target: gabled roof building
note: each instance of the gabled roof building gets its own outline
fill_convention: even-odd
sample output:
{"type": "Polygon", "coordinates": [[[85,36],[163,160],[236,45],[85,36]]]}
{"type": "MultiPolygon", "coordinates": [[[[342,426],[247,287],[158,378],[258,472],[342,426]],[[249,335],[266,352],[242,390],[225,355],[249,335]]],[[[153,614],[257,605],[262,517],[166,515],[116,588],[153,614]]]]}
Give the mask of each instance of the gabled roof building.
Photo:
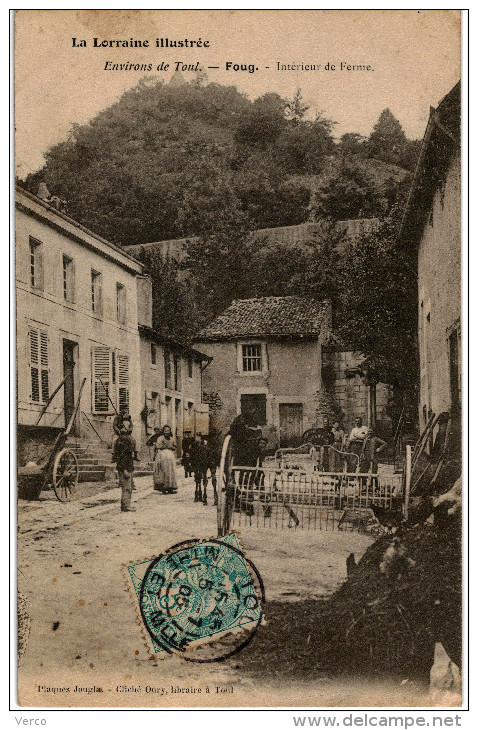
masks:
{"type": "Polygon", "coordinates": [[[205,370],[203,376],[204,399],[209,398],[212,427],[224,433],[234,418],[241,412],[252,413],[257,423],[269,437],[271,445],[298,445],[304,431],[316,424],[316,398],[322,386],[322,347],[331,333],[331,306],[329,302],[321,302],[308,298],[289,296],[256,298],[235,301],[197,335],[197,346],[212,358],[212,362],[205,370]]]}

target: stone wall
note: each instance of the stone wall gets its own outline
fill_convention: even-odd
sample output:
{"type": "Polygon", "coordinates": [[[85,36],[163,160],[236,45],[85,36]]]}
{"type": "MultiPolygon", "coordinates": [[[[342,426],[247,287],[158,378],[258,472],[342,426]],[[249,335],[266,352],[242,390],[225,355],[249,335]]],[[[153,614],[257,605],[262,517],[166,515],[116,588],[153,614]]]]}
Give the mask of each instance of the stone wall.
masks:
{"type": "MultiPolygon", "coordinates": [[[[337,349],[323,349],[323,370],[327,375],[327,391],[334,399],[338,413],[337,418],[342,424],[346,432],[350,431],[354,424],[354,419],[360,416],[363,420],[364,424],[368,425],[368,409],[369,389],[364,383],[362,377],[358,374],[352,374],[355,369],[360,368],[363,357],[358,353],[337,349]]],[[[388,441],[392,438],[392,423],[389,406],[392,396],[392,387],[380,382],[376,388],[376,400],[377,422],[376,428],[378,435],[388,441]]]]}

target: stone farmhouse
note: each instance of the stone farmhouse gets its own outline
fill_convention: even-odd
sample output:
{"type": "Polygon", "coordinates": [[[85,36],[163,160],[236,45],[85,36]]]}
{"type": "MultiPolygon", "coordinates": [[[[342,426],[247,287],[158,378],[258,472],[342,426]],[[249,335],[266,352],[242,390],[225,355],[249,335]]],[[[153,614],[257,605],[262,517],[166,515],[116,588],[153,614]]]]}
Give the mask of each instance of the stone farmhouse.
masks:
{"type": "MultiPolygon", "coordinates": [[[[268,439],[270,447],[298,445],[304,432],[309,428],[319,426],[324,416],[332,420],[338,418],[346,429],[352,428],[354,417],[361,416],[368,422],[370,389],[361,376],[359,367],[361,359],[356,353],[347,352],[333,344],[332,329],[332,314],[330,302],[319,302],[309,298],[286,296],[237,300],[196,336],[196,346],[213,359],[203,375],[204,398],[210,405],[211,428],[224,434],[235,417],[242,412],[252,412],[268,439]]],[[[380,384],[376,388],[376,410],[383,426],[389,425],[386,409],[389,395],[388,387],[380,384]]]]}

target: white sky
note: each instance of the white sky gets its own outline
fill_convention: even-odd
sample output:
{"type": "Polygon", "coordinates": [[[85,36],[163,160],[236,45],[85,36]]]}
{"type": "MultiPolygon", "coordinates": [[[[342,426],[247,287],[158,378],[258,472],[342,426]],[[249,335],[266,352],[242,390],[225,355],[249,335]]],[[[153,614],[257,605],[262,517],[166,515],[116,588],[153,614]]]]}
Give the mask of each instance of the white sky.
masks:
{"type": "MultiPolygon", "coordinates": [[[[352,130],[368,136],[382,109],[388,106],[401,122],[408,137],[422,138],[431,105],[435,106],[460,78],[460,18],[458,10],[359,10],[213,11],[105,10],[21,10],[16,12],[15,43],[15,81],[16,173],[22,177],[42,166],[44,153],[48,147],[66,138],[72,123],[85,123],[113,102],[145,74],[139,71],[104,71],[105,62],[157,63],[182,61],[221,68],[207,71],[210,81],[236,86],[252,99],[272,90],[289,99],[300,85],[306,103],[337,122],[335,135],[352,130]],[[280,72],[275,69],[277,62],[329,63],[371,64],[373,72],[324,71],[280,72]],[[154,46],[155,37],[209,39],[210,49],[159,49],[154,46]],[[150,48],[109,49],[93,47],[93,37],[104,39],[150,39],[150,48]],[[260,68],[254,73],[225,71],[225,61],[252,64],[260,68]],[[72,48],[72,37],[87,39],[88,48],[72,48]]],[[[172,74],[157,74],[167,81],[172,74]]]]}

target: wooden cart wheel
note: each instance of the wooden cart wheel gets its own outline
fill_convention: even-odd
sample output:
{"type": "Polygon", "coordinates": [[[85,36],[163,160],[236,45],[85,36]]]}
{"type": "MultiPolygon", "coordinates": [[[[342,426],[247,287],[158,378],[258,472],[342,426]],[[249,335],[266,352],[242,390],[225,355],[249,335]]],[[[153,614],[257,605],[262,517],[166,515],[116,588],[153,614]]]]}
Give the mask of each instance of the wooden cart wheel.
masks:
{"type": "Polygon", "coordinates": [[[74,452],[66,447],[58,452],[54,461],[52,475],[52,485],[56,496],[59,501],[64,502],[71,501],[75,494],[78,481],[79,471],[77,458],[74,452]]]}
{"type": "Polygon", "coordinates": [[[230,477],[233,463],[231,435],[227,435],[224,441],[221,456],[218,474],[218,502],[217,511],[218,537],[224,536],[229,530],[231,515],[231,507],[227,490],[230,481],[230,477]]]}

